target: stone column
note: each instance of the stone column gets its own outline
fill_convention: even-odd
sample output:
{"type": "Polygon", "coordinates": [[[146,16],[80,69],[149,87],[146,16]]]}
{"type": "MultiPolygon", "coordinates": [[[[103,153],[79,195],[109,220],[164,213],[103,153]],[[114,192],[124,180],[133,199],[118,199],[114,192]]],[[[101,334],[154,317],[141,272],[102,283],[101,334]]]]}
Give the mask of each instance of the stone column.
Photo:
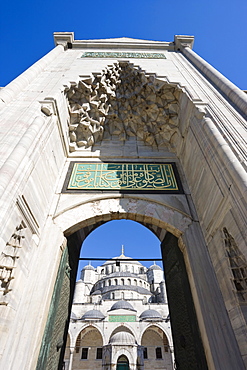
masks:
{"type": "Polygon", "coordinates": [[[74,349],[75,349],[73,346],[71,349],[70,347],[70,352],[69,365],[68,370],[72,370],[73,360],[74,349]]]}

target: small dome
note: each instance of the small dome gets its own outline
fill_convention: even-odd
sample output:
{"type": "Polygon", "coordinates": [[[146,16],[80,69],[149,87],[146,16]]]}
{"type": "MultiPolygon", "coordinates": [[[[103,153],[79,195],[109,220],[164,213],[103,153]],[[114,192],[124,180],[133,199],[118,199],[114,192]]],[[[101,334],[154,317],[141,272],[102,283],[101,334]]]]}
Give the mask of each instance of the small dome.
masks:
{"type": "Polygon", "coordinates": [[[152,265],[147,269],[150,270],[161,270],[163,269],[159,266],[155,264],[153,265],[152,265]]]}
{"type": "Polygon", "coordinates": [[[105,317],[101,311],[93,309],[88,311],[82,316],[81,320],[89,321],[93,320],[91,321],[96,321],[103,320],[105,317]]]}
{"type": "Polygon", "coordinates": [[[136,311],[130,303],[124,300],[120,300],[113,304],[113,305],[109,311],[121,309],[133,311],[137,312],[136,311]]]}
{"type": "Polygon", "coordinates": [[[162,320],[162,318],[161,314],[157,311],[152,309],[147,309],[149,310],[145,310],[140,316],[140,320],[143,321],[158,321],[162,320]]]}
{"type": "Polygon", "coordinates": [[[110,339],[109,343],[114,345],[118,344],[125,345],[131,345],[135,344],[135,339],[132,334],[129,333],[125,331],[121,331],[114,334],[110,339]]]}
{"type": "Polygon", "coordinates": [[[84,266],[82,270],[91,270],[95,271],[95,268],[94,267],[90,265],[85,265],[87,266],[84,266]]]}
{"type": "Polygon", "coordinates": [[[97,290],[95,291],[90,295],[101,295],[101,291],[99,290],[97,290]]]}

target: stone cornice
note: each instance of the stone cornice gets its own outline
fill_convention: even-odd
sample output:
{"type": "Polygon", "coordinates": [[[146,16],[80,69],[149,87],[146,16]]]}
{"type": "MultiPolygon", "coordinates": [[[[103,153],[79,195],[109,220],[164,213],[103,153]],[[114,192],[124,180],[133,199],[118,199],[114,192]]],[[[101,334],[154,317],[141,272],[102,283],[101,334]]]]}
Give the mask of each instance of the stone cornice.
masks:
{"type": "Polygon", "coordinates": [[[62,45],[66,48],[81,49],[88,49],[86,48],[95,49],[115,49],[128,50],[132,49],[151,50],[164,50],[175,51],[179,49],[181,43],[185,44],[192,48],[193,44],[194,38],[193,36],[175,36],[174,42],[153,41],[147,40],[135,39],[124,37],[120,38],[116,38],[93,40],[74,40],[74,32],[54,32],[54,39],[55,45],[62,45]]]}

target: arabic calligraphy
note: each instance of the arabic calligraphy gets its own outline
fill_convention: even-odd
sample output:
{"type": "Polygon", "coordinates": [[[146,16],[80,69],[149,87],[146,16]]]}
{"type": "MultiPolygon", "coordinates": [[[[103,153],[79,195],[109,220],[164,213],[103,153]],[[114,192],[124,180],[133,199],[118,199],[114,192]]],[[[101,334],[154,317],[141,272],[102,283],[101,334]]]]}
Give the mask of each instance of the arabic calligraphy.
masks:
{"type": "Polygon", "coordinates": [[[136,316],[132,315],[110,315],[109,318],[109,322],[135,322],[136,320],[136,316]]]}
{"type": "Polygon", "coordinates": [[[133,58],[140,59],[138,58],[151,59],[166,59],[166,57],[164,54],[160,53],[143,53],[125,52],[84,52],[81,57],[82,58],[88,57],[91,58],[133,58]]]}
{"type": "Polygon", "coordinates": [[[168,163],[169,164],[123,163],[74,163],[72,172],[67,189],[96,190],[166,190],[178,190],[178,186],[176,180],[173,169],[172,164],[168,163]]]}

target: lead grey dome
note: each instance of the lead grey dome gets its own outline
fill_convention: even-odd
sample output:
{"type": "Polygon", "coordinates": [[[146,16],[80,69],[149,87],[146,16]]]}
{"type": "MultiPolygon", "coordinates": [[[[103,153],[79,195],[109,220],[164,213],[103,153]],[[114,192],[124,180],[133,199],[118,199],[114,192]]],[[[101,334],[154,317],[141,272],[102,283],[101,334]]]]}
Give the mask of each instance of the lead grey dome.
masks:
{"type": "Polygon", "coordinates": [[[84,266],[82,270],[91,270],[95,271],[95,268],[94,267],[90,265],[85,265],[87,266],[84,266]]]}
{"type": "Polygon", "coordinates": [[[161,270],[163,269],[159,266],[155,264],[153,265],[152,265],[147,269],[150,270],[161,270]]]}
{"type": "Polygon", "coordinates": [[[121,301],[118,301],[112,305],[111,309],[109,311],[121,309],[132,311],[133,311],[137,312],[136,311],[130,303],[124,300],[119,300],[121,301]]]}
{"type": "Polygon", "coordinates": [[[129,333],[125,331],[121,331],[113,335],[110,339],[109,343],[112,344],[118,344],[131,345],[135,344],[135,339],[132,334],[129,333]]]}
{"type": "Polygon", "coordinates": [[[95,321],[99,321],[104,319],[105,317],[101,311],[93,309],[88,311],[82,316],[81,320],[90,321],[90,320],[95,321]]]}
{"type": "Polygon", "coordinates": [[[162,318],[161,314],[157,311],[152,309],[148,309],[148,310],[143,311],[141,315],[140,316],[140,320],[143,321],[158,321],[162,320],[162,318]]]}

